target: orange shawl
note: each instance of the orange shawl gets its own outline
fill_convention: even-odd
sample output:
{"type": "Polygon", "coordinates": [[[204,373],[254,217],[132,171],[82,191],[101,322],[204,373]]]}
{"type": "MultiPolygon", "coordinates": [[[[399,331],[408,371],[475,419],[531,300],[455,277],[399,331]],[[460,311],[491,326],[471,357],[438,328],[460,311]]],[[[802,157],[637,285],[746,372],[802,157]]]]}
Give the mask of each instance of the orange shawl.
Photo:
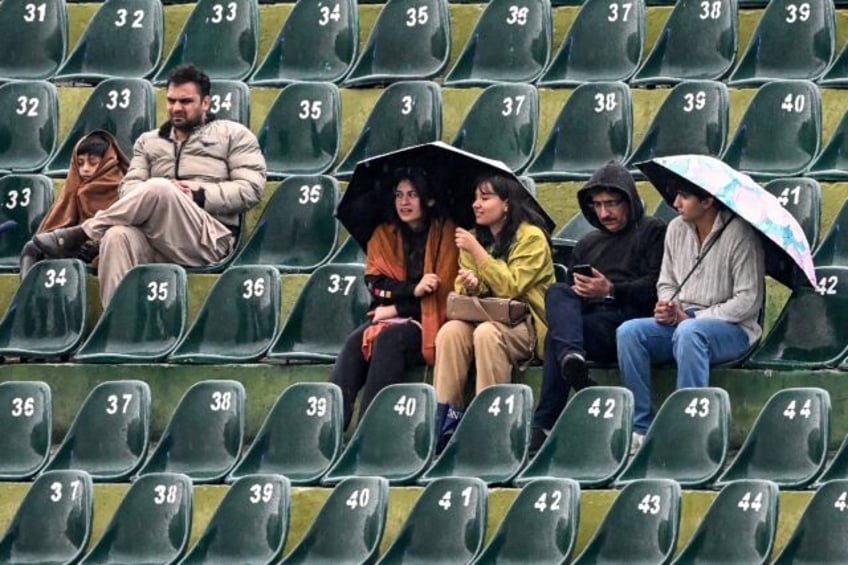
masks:
{"type": "MultiPolygon", "coordinates": [[[[447,294],[453,289],[453,282],[456,277],[458,268],[458,250],[455,244],[455,225],[452,221],[436,219],[431,222],[426,242],[423,273],[434,273],[439,276],[441,283],[437,291],[421,298],[422,354],[426,363],[432,367],[435,359],[435,335],[446,319],[447,294]]],[[[396,280],[406,280],[406,268],[402,234],[396,226],[390,223],[385,223],[377,227],[368,243],[365,275],[384,275],[396,280]]]]}

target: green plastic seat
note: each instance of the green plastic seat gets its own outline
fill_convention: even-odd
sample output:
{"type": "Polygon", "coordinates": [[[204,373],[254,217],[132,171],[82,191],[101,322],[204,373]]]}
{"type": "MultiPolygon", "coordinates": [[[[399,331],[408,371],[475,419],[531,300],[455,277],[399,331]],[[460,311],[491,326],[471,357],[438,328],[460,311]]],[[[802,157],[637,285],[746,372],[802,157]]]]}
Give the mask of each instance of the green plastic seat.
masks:
{"type": "Polygon", "coordinates": [[[667,224],[673,219],[679,215],[676,209],[669,205],[666,201],[661,199],[652,214],[653,217],[661,219],[667,224]]]}
{"type": "Polygon", "coordinates": [[[581,211],[577,212],[551,239],[554,261],[563,265],[569,265],[571,254],[579,239],[597,229],[586,220],[581,211]]]}
{"type": "MultiPolygon", "coordinates": [[[[817,81],[822,87],[841,88],[848,86],[848,43],[839,51],[832,64],[826,71],[824,75],[817,81]]],[[[836,8],[843,9],[847,6],[840,2],[836,2],[836,8]]]]}
{"type": "Polygon", "coordinates": [[[53,77],[54,81],[85,82],[98,82],[108,78],[150,78],[162,57],[164,25],[162,3],[156,0],[105,0],[91,19],[74,49],[53,77]]]}
{"type": "Polygon", "coordinates": [[[211,85],[210,113],[215,114],[216,118],[235,121],[249,127],[250,109],[250,96],[249,87],[241,81],[227,80],[214,80],[211,85]]]}
{"type": "Polygon", "coordinates": [[[440,140],[442,133],[442,99],[440,87],[436,83],[427,81],[403,81],[391,85],[382,92],[359,135],[350,150],[333,173],[337,178],[348,179],[352,176],[356,164],[360,161],[407,147],[440,140]]]}
{"type": "Polygon", "coordinates": [[[663,403],[640,448],[616,481],[616,485],[621,485],[637,479],[648,478],[666,478],[676,480],[683,488],[702,488],[709,485],[720,473],[725,462],[729,445],[731,412],[729,395],[724,389],[707,387],[680,389],[671,394],[663,403]]]}
{"type": "Polygon", "coordinates": [[[311,272],[329,259],[338,239],[338,224],[333,215],[339,199],[339,182],[332,177],[323,175],[309,176],[297,175],[285,179],[275,190],[264,208],[251,236],[233,261],[233,265],[272,265],[284,273],[311,272]]]}
{"type": "Polygon", "coordinates": [[[538,82],[539,87],[575,86],[585,82],[610,81],[626,81],[636,72],[642,54],[645,35],[645,4],[643,0],[624,3],[612,3],[607,0],[586,0],[582,5],[565,38],[538,82]]]}
{"type": "Polygon", "coordinates": [[[457,148],[505,163],[511,170],[518,172],[524,169],[533,155],[538,130],[539,98],[538,92],[533,85],[516,83],[501,83],[489,86],[481,93],[467,113],[451,143],[457,148]],[[492,135],[495,130],[499,135],[492,135]]]}
{"type": "Polygon", "coordinates": [[[546,477],[572,478],[583,487],[601,487],[612,481],[625,465],[629,451],[633,416],[633,397],[631,392],[623,387],[591,387],[577,393],[567,404],[536,456],[515,480],[515,484],[520,486],[539,478],[546,477]]]}
{"type": "Polygon", "coordinates": [[[7,175],[0,178],[0,201],[4,203],[0,208],[0,272],[16,272],[19,268],[20,255],[23,247],[33,236],[53,201],[53,185],[50,179],[42,175],[7,175]]]}
{"type": "Polygon", "coordinates": [[[4,432],[0,436],[0,450],[4,455],[0,461],[0,480],[11,481],[19,481],[26,480],[35,475],[43,466],[47,460],[51,446],[52,426],[52,399],[50,387],[46,383],[38,381],[7,381],[0,384],[0,405],[6,408],[0,412],[0,423],[4,432]]]}
{"type": "Polygon", "coordinates": [[[269,412],[249,449],[242,460],[228,476],[227,481],[237,480],[251,474],[277,474],[286,476],[294,486],[315,485],[337,458],[341,451],[342,439],[342,397],[340,388],[332,383],[302,382],[290,385],[282,392],[269,412]]]}
{"type": "Polygon", "coordinates": [[[165,263],[141,264],[130,270],[121,281],[112,298],[88,338],[75,356],[75,361],[86,363],[153,363],[165,359],[178,344],[185,329],[187,314],[187,277],[184,269],[177,265],[165,263]]]}
{"type": "Polygon", "coordinates": [[[344,565],[351,564],[372,563],[376,555],[386,522],[389,491],[387,479],[377,477],[352,477],[343,481],[333,489],[302,539],[280,563],[287,565],[320,563],[344,565]]]}
{"type": "Polygon", "coordinates": [[[141,79],[106,79],[95,87],[57,151],[45,167],[44,174],[57,177],[66,177],[73,150],[79,140],[93,130],[104,129],[115,136],[122,150],[126,155],[131,156],[135,140],[143,133],[155,128],[155,104],[153,88],[149,81],[141,79]]]}
{"type": "Polygon", "coordinates": [[[817,86],[809,81],[781,81],[768,82],[760,87],[750,102],[731,142],[721,159],[735,169],[748,173],[757,180],[769,180],[777,177],[798,175],[805,171],[811,164],[820,147],[822,122],[821,109],[821,96],[817,86]]]}
{"type": "Polygon", "coordinates": [[[268,265],[247,265],[231,267],[218,278],[191,326],[169,357],[169,362],[188,363],[246,363],[260,359],[270,347],[276,333],[280,315],[280,275],[278,269],[268,265]]]}
{"type": "Polygon", "coordinates": [[[527,458],[533,402],[532,390],[525,384],[500,384],[487,387],[475,396],[456,430],[440,455],[420,479],[418,483],[425,484],[444,477],[476,477],[488,484],[507,484],[517,475],[527,458]]]}
{"type": "Polygon", "coordinates": [[[674,84],[688,80],[718,80],[726,76],[732,67],[736,56],[738,28],[737,0],[719,0],[706,6],[697,0],[681,0],[676,3],[653,48],[629,83],[636,85],[674,84]]]}
{"type": "Polygon", "coordinates": [[[262,474],[245,476],[230,487],[198,540],[188,553],[179,563],[183,565],[196,564],[222,564],[238,563],[271,564],[281,553],[287,537],[291,504],[290,482],[283,476],[262,474]]]}
{"type": "Polygon", "coordinates": [[[487,486],[480,479],[469,477],[452,477],[437,479],[426,487],[414,505],[395,539],[377,564],[386,565],[401,563],[436,564],[447,563],[470,563],[482,548],[486,528],[487,514],[487,486]]]}
{"type": "Polygon", "coordinates": [[[267,163],[269,178],[281,178],[285,176],[322,174],[330,169],[338,155],[340,140],[340,99],[338,87],[331,83],[293,83],[283,89],[273,103],[259,131],[258,140],[267,163]]]}
{"type": "Polygon", "coordinates": [[[331,362],[335,360],[349,334],[361,324],[370,303],[370,298],[364,282],[364,264],[329,264],[318,268],[310,275],[281,330],[280,334],[268,353],[268,358],[277,359],[331,362]]]}
{"type": "Polygon", "coordinates": [[[445,79],[445,86],[478,86],[501,82],[532,82],[539,78],[549,62],[552,38],[551,0],[491,0],[486,6],[459,57],[445,79]]]}
{"type": "Polygon", "coordinates": [[[256,62],[258,49],[258,4],[256,0],[229,0],[225,3],[218,0],[199,0],[186,21],[170,53],[152,81],[158,85],[165,84],[170,73],[175,67],[185,63],[192,63],[203,69],[212,79],[244,80],[249,76],[256,62]]]}
{"type": "Polygon", "coordinates": [[[328,261],[329,264],[340,264],[351,263],[364,265],[366,258],[365,250],[361,248],[354,238],[348,237],[338,248],[328,261]]]}
{"type": "Polygon", "coordinates": [[[578,86],[566,101],[541,149],[527,169],[526,174],[537,181],[562,181],[588,179],[598,168],[611,160],[625,162],[631,150],[633,123],[632,101],[629,88],[622,82],[593,82],[578,86]]]}
{"type": "MultiPolygon", "coordinates": [[[[843,181],[848,180],[848,111],[842,117],[833,135],[822,151],[816,158],[804,175],[823,181],[843,181]]],[[[848,81],[844,84],[848,86],[848,81]]]]}
{"type": "Polygon", "coordinates": [[[810,178],[796,177],[772,180],[765,185],[764,189],[776,197],[781,204],[788,210],[801,226],[811,249],[815,249],[818,242],[821,224],[822,204],[821,186],[817,180],[810,178]]]}
{"type": "MultiPolygon", "coordinates": [[[[848,238],[844,233],[844,227],[848,222],[848,200],[843,202],[832,222],[830,228],[813,254],[813,258],[814,262],[817,267],[848,267],[848,238]]],[[[833,296],[833,293],[827,292],[818,292],[824,296],[833,296]]]]}
{"type": "Polygon", "coordinates": [[[720,486],[737,479],[766,479],[776,482],[781,488],[801,489],[812,483],[822,470],[826,460],[830,433],[831,406],[830,395],[826,390],[810,387],[806,388],[786,388],[772,395],[760,412],[735,459],[721,476],[716,484],[720,486]]]}
{"type": "Polygon", "coordinates": [[[822,77],[834,59],[836,28],[834,2],[814,2],[802,5],[790,0],[770,0],[763,11],[748,46],[728,80],[731,86],[756,86],[771,80],[797,79],[816,80],[822,77]]]}
{"type": "Polygon", "coordinates": [[[91,478],[84,471],[76,470],[46,472],[35,480],[17,509],[6,532],[0,540],[0,561],[7,564],[27,564],[58,565],[75,562],[84,550],[90,538],[93,509],[93,490],[91,478]]]}
{"type": "Polygon", "coordinates": [[[439,74],[447,64],[451,48],[450,16],[447,0],[388,0],[382,8],[364,48],[343,84],[347,86],[363,86],[407,80],[429,79],[439,74]]]}
{"type": "Polygon", "coordinates": [[[322,479],[322,484],[335,484],[349,476],[380,476],[386,478],[393,485],[412,484],[430,464],[435,447],[435,390],[427,383],[399,383],[383,388],[368,407],[353,436],[346,446],[341,456],[322,479]]]}
{"type": "Polygon", "coordinates": [[[147,453],[150,439],[151,393],[147,383],[135,380],[114,380],[99,384],[91,391],[77,413],[61,444],[43,471],[76,469],[86,471],[94,481],[124,482],[141,466],[147,453]]]}
{"type": "Polygon", "coordinates": [[[846,436],[830,463],[826,467],[816,482],[813,486],[817,488],[828,481],[848,479],[848,436],[846,436]]]}
{"type": "Polygon", "coordinates": [[[68,18],[65,0],[45,0],[41,2],[10,2],[0,5],[0,28],[3,32],[0,36],[0,83],[12,80],[36,80],[47,79],[53,76],[65,58],[68,35],[68,18]]]}
{"type": "Polygon", "coordinates": [[[21,81],[6,83],[0,87],[0,170],[8,172],[24,173],[40,171],[54,152],[57,141],[58,119],[58,103],[56,87],[46,81],[21,81]]]}
{"type": "Polygon", "coordinates": [[[529,483],[521,489],[504,516],[492,538],[473,565],[537,563],[566,563],[576,542],[580,503],[580,487],[574,480],[559,478],[540,478],[529,483]]]}
{"type": "Polygon", "coordinates": [[[273,44],[264,59],[250,78],[250,85],[277,86],[299,81],[328,82],[338,83],[350,70],[357,53],[359,32],[357,4],[355,0],[337,0],[331,3],[320,0],[303,0],[295,3],[273,44]]]}
{"type": "Polygon", "coordinates": [[[770,555],[776,536],[778,507],[778,486],[769,480],[740,480],[727,484],[713,501],[692,537],[675,560],[674,565],[716,565],[732,563],[766,564],[770,555]]]}
{"type": "Polygon", "coordinates": [[[139,472],[139,476],[162,472],[183,473],[196,483],[207,483],[221,481],[234,467],[241,453],[244,433],[245,407],[245,393],[243,385],[239,381],[217,380],[208,380],[196,383],[185,392],[174,412],[154,451],[139,472]]]}
{"type": "Polygon", "coordinates": [[[848,351],[848,303],[846,299],[848,292],[848,267],[816,267],[818,288],[814,289],[807,286],[800,287],[793,292],[771,329],[751,355],[744,366],[751,368],[769,368],[783,370],[807,369],[811,370],[835,367],[845,358],[848,351]]]}
{"type": "Polygon", "coordinates": [[[158,563],[163,564],[174,563],[183,553],[188,543],[192,520],[193,494],[191,481],[187,476],[177,473],[155,473],[139,478],[131,485],[99,540],[80,563],[85,565],[100,564],[158,563]]]}
{"type": "Polygon", "coordinates": [[[845,514],[846,502],[848,498],[848,480],[833,480],[820,486],[816,491],[783,549],[773,562],[774,565],[789,565],[801,563],[823,563],[834,564],[848,562],[848,545],[844,541],[848,535],[848,521],[845,514]]]}
{"type": "Polygon", "coordinates": [[[28,358],[68,358],[83,340],[87,317],[86,276],[84,263],[77,259],[42,260],[35,264],[18,287],[0,323],[0,355],[28,358]]]}

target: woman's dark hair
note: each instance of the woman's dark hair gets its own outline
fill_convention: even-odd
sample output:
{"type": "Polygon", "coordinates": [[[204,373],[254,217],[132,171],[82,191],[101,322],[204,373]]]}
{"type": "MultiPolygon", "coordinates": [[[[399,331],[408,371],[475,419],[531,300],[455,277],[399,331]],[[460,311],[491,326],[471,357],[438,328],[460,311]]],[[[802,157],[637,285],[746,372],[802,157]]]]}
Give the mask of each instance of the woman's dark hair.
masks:
{"type": "Polygon", "coordinates": [[[110,146],[110,143],[103,136],[96,133],[92,133],[84,138],[77,147],[76,154],[77,156],[86,155],[94,155],[102,158],[106,153],[110,146]]]}
{"type": "Polygon", "coordinates": [[[441,212],[438,201],[434,195],[430,183],[427,172],[422,169],[414,167],[406,167],[395,170],[393,177],[394,182],[391,194],[390,217],[391,221],[398,225],[404,224],[398,215],[394,202],[395,189],[401,181],[407,181],[413,186],[420,199],[422,213],[424,217],[424,224],[428,225],[431,219],[441,216],[441,212]],[[435,201],[432,206],[427,205],[430,200],[435,201]]]}
{"type": "Polygon", "coordinates": [[[515,238],[516,231],[521,223],[527,222],[540,228],[549,237],[548,229],[545,220],[537,210],[531,205],[532,197],[524,186],[518,180],[499,174],[487,174],[477,178],[474,186],[478,187],[485,183],[490,184],[494,193],[503,200],[508,201],[506,220],[497,238],[487,226],[478,226],[476,232],[478,241],[489,250],[493,257],[498,258],[507,256],[515,238]]]}

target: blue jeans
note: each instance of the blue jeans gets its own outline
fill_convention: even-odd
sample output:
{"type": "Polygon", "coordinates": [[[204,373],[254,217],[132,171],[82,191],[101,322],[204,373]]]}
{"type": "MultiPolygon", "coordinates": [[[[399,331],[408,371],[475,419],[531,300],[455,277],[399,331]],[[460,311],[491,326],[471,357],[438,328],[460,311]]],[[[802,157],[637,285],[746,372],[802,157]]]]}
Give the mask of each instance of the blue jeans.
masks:
{"type": "Polygon", "coordinates": [[[677,388],[704,387],[709,385],[710,365],[730,361],[741,357],[749,349],[748,336],[737,324],[714,319],[689,319],[675,327],[658,323],[652,318],[640,318],[625,322],[617,329],[617,346],[620,371],[625,385],[634,394],[634,431],[645,434],[653,419],[651,399],[651,366],[675,362],[678,368],[677,379],[677,388]]]}

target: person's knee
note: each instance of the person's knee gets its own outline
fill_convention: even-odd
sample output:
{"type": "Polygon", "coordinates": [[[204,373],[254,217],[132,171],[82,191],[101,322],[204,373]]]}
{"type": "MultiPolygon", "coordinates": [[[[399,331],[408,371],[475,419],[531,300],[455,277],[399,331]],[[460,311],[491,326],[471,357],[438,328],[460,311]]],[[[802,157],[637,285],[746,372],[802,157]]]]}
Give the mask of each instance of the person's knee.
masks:
{"type": "Polygon", "coordinates": [[[111,245],[119,244],[120,245],[127,245],[135,239],[138,229],[128,226],[115,225],[108,228],[103,236],[101,240],[101,254],[105,248],[107,248],[111,245]]]}
{"type": "Polygon", "coordinates": [[[619,346],[628,344],[638,340],[638,325],[636,320],[627,320],[616,328],[616,341],[619,346]]]}
{"type": "Polygon", "coordinates": [[[495,324],[488,322],[482,322],[474,329],[473,336],[473,342],[475,350],[480,347],[484,347],[493,343],[497,343],[500,339],[500,331],[495,324]]]}
{"type": "Polygon", "coordinates": [[[672,337],[672,343],[675,351],[687,350],[694,347],[703,348],[707,347],[709,342],[708,338],[702,325],[693,320],[680,322],[672,337]]]}
{"type": "Polygon", "coordinates": [[[556,308],[564,301],[571,299],[580,298],[569,285],[562,283],[556,283],[549,288],[545,295],[545,300],[546,310],[552,310],[556,308]]]}
{"type": "Polygon", "coordinates": [[[465,327],[466,323],[458,320],[449,320],[438,331],[435,339],[436,351],[438,352],[440,348],[442,348],[454,346],[460,343],[465,332],[465,327]]]}

